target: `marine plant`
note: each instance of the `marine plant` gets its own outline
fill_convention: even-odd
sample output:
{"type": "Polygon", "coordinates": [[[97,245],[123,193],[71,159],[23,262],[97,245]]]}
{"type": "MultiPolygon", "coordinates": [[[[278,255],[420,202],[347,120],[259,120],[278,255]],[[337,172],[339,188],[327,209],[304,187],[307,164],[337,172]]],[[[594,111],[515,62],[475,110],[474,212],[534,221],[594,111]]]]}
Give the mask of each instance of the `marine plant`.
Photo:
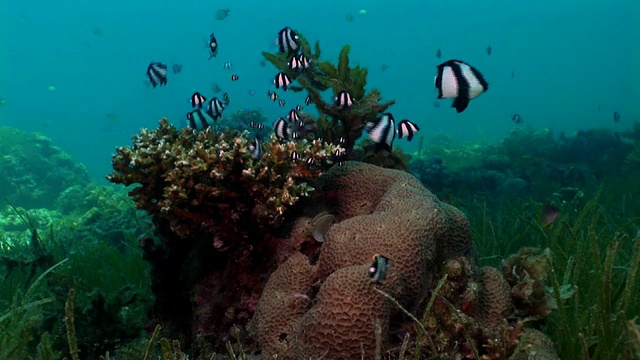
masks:
{"type": "Polygon", "coordinates": [[[468,203],[462,207],[467,214],[476,221],[473,227],[481,263],[499,265],[515,249],[530,247],[548,248],[551,256],[545,260],[552,269],[548,274],[550,282],[545,290],[551,294],[556,304],[561,304],[551,315],[547,323],[538,327],[552,339],[561,359],[636,359],[640,354],[637,349],[640,344],[636,334],[640,312],[640,303],[631,299],[640,289],[638,267],[640,263],[640,218],[635,217],[623,219],[600,205],[612,194],[600,193],[585,204],[576,212],[562,213],[559,219],[551,225],[543,226],[538,220],[537,214],[539,209],[532,211],[503,204],[501,211],[494,205],[468,203]]]}
{"type": "Polygon", "coordinates": [[[344,138],[344,146],[348,154],[351,153],[356,140],[360,137],[364,128],[367,123],[375,120],[379,114],[385,112],[395,101],[381,102],[382,97],[379,91],[374,89],[367,93],[365,89],[367,78],[368,70],[360,65],[350,66],[349,51],[350,53],[350,45],[344,45],[340,52],[337,65],[325,60],[321,60],[321,52],[319,42],[316,42],[312,50],[310,44],[303,35],[298,32],[300,40],[300,53],[312,62],[311,68],[299,72],[289,67],[290,55],[281,53],[277,54],[263,52],[263,56],[278,69],[286,74],[293,80],[297,80],[300,86],[288,86],[291,91],[306,91],[320,113],[320,117],[315,121],[318,136],[329,142],[338,143],[339,138],[344,138]],[[348,91],[354,99],[354,104],[348,109],[343,109],[333,103],[326,102],[321,96],[321,92],[330,88],[333,93],[332,99],[342,91],[348,91]]]}

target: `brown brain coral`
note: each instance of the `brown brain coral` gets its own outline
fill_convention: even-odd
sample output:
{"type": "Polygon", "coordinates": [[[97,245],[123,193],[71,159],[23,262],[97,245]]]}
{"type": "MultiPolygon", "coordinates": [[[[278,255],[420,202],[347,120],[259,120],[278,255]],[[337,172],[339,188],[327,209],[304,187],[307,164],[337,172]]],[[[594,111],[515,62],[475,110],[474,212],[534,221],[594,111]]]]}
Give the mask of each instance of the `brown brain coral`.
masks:
{"type": "Polygon", "coordinates": [[[441,202],[414,177],[405,172],[386,169],[363,163],[346,163],[342,168],[334,167],[324,177],[323,190],[331,193],[336,200],[340,222],[334,225],[326,235],[319,262],[319,277],[324,277],[345,266],[367,263],[374,254],[379,253],[389,257],[392,266],[386,286],[403,304],[415,304],[424,294],[429,283],[427,276],[430,269],[446,260],[445,256],[465,256],[470,253],[472,244],[468,224],[465,217],[457,210],[441,202]]]}
{"type": "Polygon", "coordinates": [[[263,354],[280,354],[280,356],[291,353],[292,340],[295,327],[300,319],[311,305],[311,301],[306,294],[312,285],[315,273],[313,268],[306,257],[300,253],[295,253],[272,274],[261,296],[259,305],[252,319],[251,328],[254,337],[261,343],[263,354]]]}
{"type": "MultiPolygon", "coordinates": [[[[367,274],[367,268],[374,254],[381,254],[389,258],[390,269],[379,287],[395,297],[404,304],[416,305],[424,298],[431,281],[428,273],[445,260],[437,255],[466,256],[471,252],[472,243],[466,218],[455,209],[446,207],[414,177],[402,171],[385,169],[363,163],[347,162],[341,167],[334,166],[322,179],[323,190],[337,207],[339,222],[331,227],[325,237],[317,267],[316,279],[322,283],[314,304],[297,322],[293,350],[265,343],[272,319],[261,314],[276,314],[279,310],[266,310],[273,306],[274,290],[268,285],[263,294],[252,326],[266,358],[304,358],[324,356],[328,358],[371,358],[375,350],[374,326],[379,325],[384,339],[387,335],[390,313],[389,305],[373,288],[375,284],[367,274]],[[440,248],[444,245],[451,247],[446,252],[440,248]]],[[[308,265],[300,265],[297,255],[285,263],[288,271],[308,271],[308,265]]],[[[268,284],[280,282],[283,276],[279,268],[268,284]]],[[[307,293],[313,292],[310,286],[307,293]]]]}
{"type": "Polygon", "coordinates": [[[390,305],[383,296],[374,291],[375,282],[367,275],[368,265],[356,265],[342,268],[330,275],[323,283],[315,300],[315,304],[302,318],[297,328],[293,359],[317,359],[321,358],[336,359],[351,359],[362,354],[362,358],[368,359],[372,357],[376,344],[375,328],[379,326],[381,339],[386,339],[389,325],[390,305]]]}

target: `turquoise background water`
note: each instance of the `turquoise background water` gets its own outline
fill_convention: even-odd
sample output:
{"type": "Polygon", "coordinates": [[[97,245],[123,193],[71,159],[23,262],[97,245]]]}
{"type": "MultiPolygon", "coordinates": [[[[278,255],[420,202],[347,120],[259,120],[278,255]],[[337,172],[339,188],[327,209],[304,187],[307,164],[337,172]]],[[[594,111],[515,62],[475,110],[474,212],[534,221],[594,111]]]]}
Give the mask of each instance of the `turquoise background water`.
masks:
{"type": "MultiPolygon", "coordinates": [[[[379,88],[384,98],[398,101],[390,110],[397,119],[408,118],[420,125],[426,138],[441,132],[461,141],[493,142],[501,138],[516,126],[511,121],[512,113],[522,114],[526,126],[570,133],[584,128],[605,127],[621,130],[640,120],[640,0],[595,1],[283,1],[41,1],[3,0],[0,11],[0,96],[7,102],[0,106],[0,125],[42,132],[87,167],[93,177],[100,180],[110,169],[110,158],[116,146],[130,145],[130,138],[142,127],[154,128],[163,115],[182,127],[190,95],[196,90],[211,98],[214,81],[232,97],[228,111],[258,107],[271,119],[275,119],[303,100],[305,95],[286,93],[287,107],[281,108],[267,97],[276,69],[260,65],[262,51],[276,52],[274,43],[278,30],[287,25],[299,30],[311,41],[320,40],[323,58],[335,61],[342,45],[351,44],[351,62],[370,68],[368,89],[379,88]],[[439,108],[434,107],[436,65],[451,58],[464,60],[480,70],[491,85],[489,91],[473,101],[462,115],[449,107],[451,100],[442,100],[439,108]],[[176,75],[169,71],[168,86],[154,89],[145,85],[146,67],[152,61],[183,64],[183,71],[176,75]],[[209,61],[206,42],[210,33],[214,31],[221,46],[218,57],[209,61]],[[216,9],[230,8],[229,17],[222,21],[215,20],[216,9]],[[613,111],[620,111],[621,123],[613,124],[613,111]],[[223,62],[233,62],[233,71],[223,69],[223,62]],[[237,74],[241,80],[232,83],[230,74],[237,74]],[[485,50],[490,44],[493,52],[489,57],[485,50]],[[434,55],[440,47],[442,60],[434,55]],[[347,14],[353,14],[353,21],[346,21],[347,14]]],[[[416,144],[398,140],[395,144],[412,150],[416,144]]]]}

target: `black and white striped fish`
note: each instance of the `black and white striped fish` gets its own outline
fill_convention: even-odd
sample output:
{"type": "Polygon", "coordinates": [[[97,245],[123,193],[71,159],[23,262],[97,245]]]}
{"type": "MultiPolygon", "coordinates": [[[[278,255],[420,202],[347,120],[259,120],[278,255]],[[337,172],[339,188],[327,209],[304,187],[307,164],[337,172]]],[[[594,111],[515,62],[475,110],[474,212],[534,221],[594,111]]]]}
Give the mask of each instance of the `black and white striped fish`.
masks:
{"type": "Polygon", "coordinates": [[[293,151],[290,157],[291,161],[296,162],[298,162],[301,158],[300,154],[296,151],[293,151]]]}
{"type": "Polygon", "coordinates": [[[385,113],[373,122],[368,123],[365,127],[365,129],[368,133],[370,137],[376,144],[376,149],[383,149],[391,152],[396,133],[395,126],[395,121],[391,113],[385,113]]]}
{"type": "Polygon", "coordinates": [[[278,96],[276,92],[274,92],[268,91],[268,95],[271,100],[275,102],[278,98],[278,96]]]}
{"type": "Polygon", "coordinates": [[[198,92],[194,92],[191,97],[190,101],[192,108],[194,108],[201,109],[206,101],[207,99],[198,92]]]}
{"type": "Polygon", "coordinates": [[[311,67],[311,62],[304,54],[300,54],[298,57],[298,62],[300,69],[301,70],[305,70],[311,67]]]}
{"type": "Polygon", "coordinates": [[[309,106],[309,105],[313,103],[313,101],[310,96],[307,96],[305,99],[305,105],[309,106]]]}
{"type": "Polygon", "coordinates": [[[451,107],[454,107],[459,114],[466,109],[471,99],[476,97],[488,90],[488,84],[481,73],[479,71],[463,61],[459,60],[449,60],[437,66],[438,72],[435,78],[435,86],[438,90],[438,99],[447,98],[453,98],[454,100],[451,107]]]}
{"type": "Polygon", "coordinates": [[[345,90],[338,92],[338,95],[334,98],[335,102],[335,106],[339,107],[342,110],[346,110],[352,106],[353,104],[353,99],[350,93],[345,90]]]}
{"type": "Polygon", "coordinates": [[[208,44],[209,47],[210,55],[209,59],[211,59],[217,56],[218,50],[218,42],[213,32],[212,34],[211,32],[210,37],[208,44]]]}
{"type": "Polygon", "coordinates": [[[299,71],[303,70],[302,66],[300,63],[299,58],[294,55],[293,55],[288,65],[290,69],[295,71],[299,71]]]}
{"type": "Polygon", "coordinates": [[[389,259],[383,255],[375,254],[373,258],[372,262],[368,270],[368,274],[372,281],[378,283],[384,280],[386,276],[389,269],[389,259]]]}
{"type": "Polygon", "coordinates": [[[210,100],[209,105],[207,111],[206,111],[209,116],[215,121],[222,116],[222,113],[225,108],[225,105],[216,97],[214,97],[214,98],[210,100]]]}
{"type": "Polygon", "coordinates": [[[416,132],[420,130],[419,126],[416,124],[410,121],[405,119],[406,120],[401,120],[398,124],[398,138],[402,139],[405,135],[407,137],[407,141],[411,141],[413,138],[416,132]]]}
{"type": "Polygon", "coordinates": [[[227,92],[226,91],[223,95],[223,104],[226,106],[228,106],[230,102],[230,100],[229,96],[227,92]]]}
{"type": "Polygon", "coordinates": [[[248,148],[250,154],[251,154],[252,158],[258,160],[256,159],[262,158],[261,157],[263,153],[262,143],[259,137],[257,135],[254,140],[249,143],[248,148]]]}
{"type": "Polygon", "coordinates": [[[289,129],[289,125],[285,119],[281,117],[275,121],[274,126],[274,132],[277,138],[281,140],[287,140],[289,137],[290,130],[289,129]]]}
{"type": "Polygon", "coordinates": [[[197,109],[190,112],[186,114],[187,124],[188,127],[198,131],[203,130],[213,125],[210,119],[205,115],[201,109],[197,109]]]}
{"type": "Polygon", "coordinates": [[[264,125],[261,123],[255,121],[251,121],[249,125],[251,127],[260,130],[264,129],[264,125]]]}
{"type": "Polygon", "coordinates": [[[289,113],[287,119],[290,122],[298,122],[300,119],[299,115],[296,110],[297,109],[291,109],[289,113]]]}
{"type": "Polygon", "coordinates": [[[295,107],[296,112],[299,112],[303,110],[303,107],[300,105],[296,105],[296,109],[295,107]]]}
{"type": "Polygon", "coordinates": [[[277,44],[278,44],[280,53],[295,53],[299,48],[299,37],[294,30],[287,26],[280,30],[278,34],[277,44]]]}
{"type": "Polygon", "coordinates": [[[153,62],[148,65],[146,73],[149,81],[154,88],[159,85],[162,86],[167,84],[167,65],[159,62],[153,62]]]}
{"type": "Polygon", "coordinates": [[[291,83],[291,79],[283,72],[280,72],[275,76],[274,81],[276,88],[282,88],[285,92],[291,83]]]}

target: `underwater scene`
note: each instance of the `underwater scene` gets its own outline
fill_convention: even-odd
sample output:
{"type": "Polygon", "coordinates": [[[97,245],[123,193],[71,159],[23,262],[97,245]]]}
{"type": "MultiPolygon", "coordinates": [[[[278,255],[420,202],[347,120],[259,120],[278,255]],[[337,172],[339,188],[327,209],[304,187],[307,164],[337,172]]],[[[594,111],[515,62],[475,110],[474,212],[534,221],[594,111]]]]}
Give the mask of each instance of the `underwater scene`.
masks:
{"type": "Polygon", "coordinates": [[[640,25],[639,0],[493,1],[309,1],[109,1],[23,2],[4,0],[0,14],[0,334],[0,360],[45,359],[291,359],[519,359],[640,359],[640,25]]]}

